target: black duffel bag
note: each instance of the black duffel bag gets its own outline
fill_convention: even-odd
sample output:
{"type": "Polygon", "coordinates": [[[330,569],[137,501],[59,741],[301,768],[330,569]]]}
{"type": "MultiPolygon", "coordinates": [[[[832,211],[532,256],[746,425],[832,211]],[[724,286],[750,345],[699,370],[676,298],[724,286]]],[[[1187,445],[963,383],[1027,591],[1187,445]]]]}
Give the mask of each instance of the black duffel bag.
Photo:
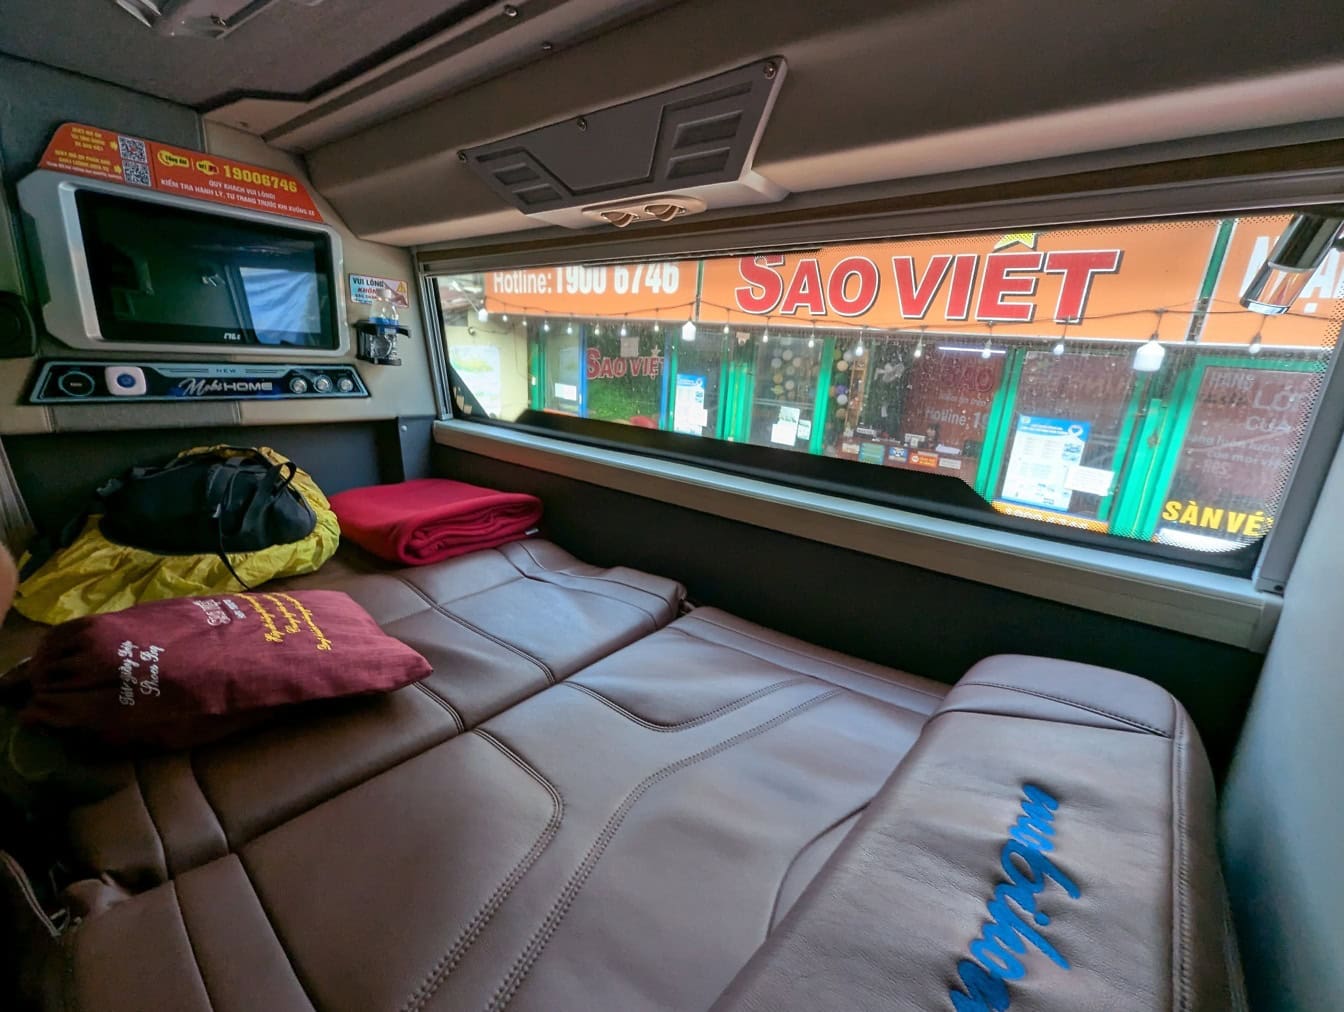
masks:
{"type": "Polygon", "coordinates": [[[41,552],[34,550],[23,576],[35,571],[58,548],[68,545],[83,527],[88,514],[103,513],[99,529],[110,541],[162,554],[218,554],[237,582],[246,589],[226,554],[251,552],[304,539],[315,529],[317,519],[310,505],[291,484],[298,467],[291,461],[273,463],[256,449],[224,447],[183,455],[160,467],[136,467],[98,488],[96,505],[61,532],[60,545],[41,552]]]}

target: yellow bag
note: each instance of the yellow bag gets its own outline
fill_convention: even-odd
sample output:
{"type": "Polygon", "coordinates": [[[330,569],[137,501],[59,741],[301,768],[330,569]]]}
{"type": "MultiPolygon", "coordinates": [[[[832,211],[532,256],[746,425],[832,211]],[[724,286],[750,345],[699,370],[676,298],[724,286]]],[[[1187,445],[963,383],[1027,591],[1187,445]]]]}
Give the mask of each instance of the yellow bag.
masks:
{"type": "MultiPolygon", "coordinates": [[[[80,535],[20,584],[14,603],[16,611],[34,621],[55,624],[86,615],[118,611],[142,602],[236,590],[238,585],[218,554],[165,555],[116,543],[102,535],[98,516],[91,516],[80,535]]],[[[229,559],[241,580],[254,587],[276,578],[314,572],[332,556],[339,544],[340,526],[325,496],[306,471],[298,469],[291,485],[308,503],[317,518],[313,531],[301,540],[247,553],[230,553],[229,559]]],[[[240,453],[232,447],[220,446],[186,450],[183,455],[215,451],[226,454],[240,453]]],[[[285,463],[288,459],[265,446],[258,451],[274,464],[285,463]]]]}

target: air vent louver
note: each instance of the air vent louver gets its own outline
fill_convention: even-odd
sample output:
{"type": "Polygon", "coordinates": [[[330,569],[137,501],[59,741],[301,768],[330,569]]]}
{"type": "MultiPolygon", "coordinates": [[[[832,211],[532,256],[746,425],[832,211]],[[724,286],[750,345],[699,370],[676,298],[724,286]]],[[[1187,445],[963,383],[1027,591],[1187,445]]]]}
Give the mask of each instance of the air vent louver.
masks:
{"type": "Polygon", "coordinates": [[[462,152],[462,158],[490,188],[522,212],[548,222],[577,228],[603,222],[621,227],[643,220],[665,221],[700,210],[781,200],[786,191],[751,171],[751,161],[784,74],[784,62],[776,57],[648,97],[611,107],[462,152]]]}

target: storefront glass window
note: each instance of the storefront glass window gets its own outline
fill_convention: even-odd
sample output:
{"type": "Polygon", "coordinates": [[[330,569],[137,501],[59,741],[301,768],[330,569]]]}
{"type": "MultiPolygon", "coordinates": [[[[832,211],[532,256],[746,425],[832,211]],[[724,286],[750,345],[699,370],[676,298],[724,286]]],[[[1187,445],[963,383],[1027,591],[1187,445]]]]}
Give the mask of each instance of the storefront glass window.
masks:
{"type": "Polygon", "coordinates": [[[487,415],[511,421],[528,410],[561,412],[589,419],[909,470],[967,484],[1003,514],[1218,553],[1253,542],[1270,530],[1344,316],[1344,256],[1331,251],[1287,313],[1269,317],[1241,308],[1240,295],[1291,218],[1279,215],[1023,231],[832,246],[810,251],[658,263],[528,268],[438,278],[449,361],[487,415]]]}

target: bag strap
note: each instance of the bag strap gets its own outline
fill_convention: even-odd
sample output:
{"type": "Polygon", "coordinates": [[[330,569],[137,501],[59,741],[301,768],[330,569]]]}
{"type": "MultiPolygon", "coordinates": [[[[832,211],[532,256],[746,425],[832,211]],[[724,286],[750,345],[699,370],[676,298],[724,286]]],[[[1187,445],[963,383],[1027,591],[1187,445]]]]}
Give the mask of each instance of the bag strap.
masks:
{"type": "MultiPolygon", "coordinates": [[[[217,554],[234,580],[246,591],[254,589],[240,577],[229,559],[224,546],[224,536],[223,507],[238,476],[244,459],[235,457],[229,458],[214,466],[208,471],[205,493],[205,501],[210,517],[215,521],[217,544],[217,554]]],[[[255,503],[255,498],[253,504],[249,504],[249,514],[255,503]]]]}

